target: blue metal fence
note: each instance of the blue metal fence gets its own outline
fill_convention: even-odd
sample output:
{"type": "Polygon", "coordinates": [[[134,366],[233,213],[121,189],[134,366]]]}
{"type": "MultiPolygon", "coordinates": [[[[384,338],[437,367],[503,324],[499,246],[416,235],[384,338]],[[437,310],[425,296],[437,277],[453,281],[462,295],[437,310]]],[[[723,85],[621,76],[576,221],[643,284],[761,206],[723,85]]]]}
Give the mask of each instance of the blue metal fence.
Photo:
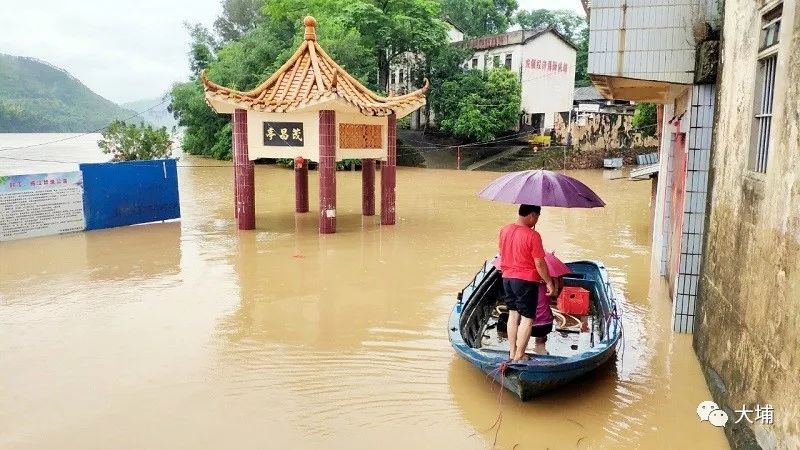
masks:
{"type": "Polygon", "coordinates": [[[180,211],[176,159],[160,160],[81,164],[79,169],[83,172],[84,194],[84,212],[87,230],[99,229],[180,218],[180,211]]]}

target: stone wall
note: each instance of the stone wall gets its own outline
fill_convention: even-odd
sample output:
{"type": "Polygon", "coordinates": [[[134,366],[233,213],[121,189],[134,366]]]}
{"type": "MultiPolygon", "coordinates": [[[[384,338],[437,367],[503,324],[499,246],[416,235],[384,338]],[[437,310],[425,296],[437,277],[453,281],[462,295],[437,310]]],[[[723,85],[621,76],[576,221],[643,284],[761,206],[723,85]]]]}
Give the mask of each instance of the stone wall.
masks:
{"type": "MultiPolygon", "coordinates": [[[[542,148],[535,152],[529,148],[524,149],[510,157],[501,159],[482,168],[481,170],[512,171],[544,169],[548,170],[597,169],[603,168],[603,159],[607,156],[602,149],[580,150],[570,147],[555,146],[542,148]]],[[[642,148],[634,148],[620,149],[614,152],[614,157],[622,157],[625,166],[636,165],[636,155],[651,153],[657,152],[658,148],[642,148]]]]}
{"type": "MultiPolygon", "coordinates": [[[[633,130],[632,115],[607,113],[586,113],[585,123],[578,120],[573,116],[571,125],[568,130],[569,118],[569,113],[561,113],[556,116],[554,128],[557,142],[563,144],[568,143],[568,133],[571,134],[571,144],[577,150],[583,152],[590,152],[601,151],[608,157],[613,157],[618,152],[622,157],[625,150],[645,147],[650,148],[659,146],[659,141],[657,137],[651,136],[638,130],[633,130]]],[[[653,134],[655,130],[647,130],[653,134]]]]}
{"type": "Polygon", "coordinates": [[[712,206],[707,225],[706,253],[700,282],[699,305],[695,326],[694,344],[716,402],[726,409],[731,419],[725,430],[733,447],[744,448],[757,444],[765,448],[800,448],[800,396],[797,392],[800,379],[800,147],[800,8],[794,0],[784,1],[774,100],[771,148],[765,175],[748,170],[754,112],[757,58],[761,14],[752,0],[726,0],[725,7],[722,71],[720,75],[709,202],[712,206]],[[774,424],[734,422],[741,414],[734,412],[745,404],[752,410],[756,404],[774,406],[774,424]]]}

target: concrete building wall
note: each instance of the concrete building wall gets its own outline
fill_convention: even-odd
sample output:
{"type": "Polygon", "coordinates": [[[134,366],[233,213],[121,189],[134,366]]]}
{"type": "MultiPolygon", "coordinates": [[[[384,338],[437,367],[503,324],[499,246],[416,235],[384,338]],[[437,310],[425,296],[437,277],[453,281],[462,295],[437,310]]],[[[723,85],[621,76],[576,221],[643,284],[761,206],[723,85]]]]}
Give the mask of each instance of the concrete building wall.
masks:
{"type": "Polygon", "coordinates": [[[696,303],[705,230],[704,225],[707,209],[706,201],[710,163],[714,109],[714,99],[716,90],[714,85],[694,85],[691,91],[688,125],[688,134],[686,135],[685,152],[678,166],[673,159],[673,170],[680,170],[683,186],[679,197],[681,201],[673,211],[678,213],[672,218],[675,222],[674,233],[670,238],[672,246],[669,260],[674,261],[670,280],[674,280],[672,292],[672,327],[675,332],[692,333],[695,327],[696,303]]]}
{"type": "Polygon", "coordinates": [[[689,84],[693,81],[695,42],[691,26],[699,16],[706,16],[712,13],[713,8],[709,8],[709,2],[701,0],[593,0],[591,8],[591,25],[588,68],[589,73],[600,74],[647,80],[653,80],[689,84]]]}
{"type": "Polygon", "coordinates": [[[707,189],[714,113],[714,85],[695,84],[696,46],[714,44],[717,37],[713,30],[719,28],[718,2],[714,0],[594,0],[592,4],[588,70],[593,83],[604,97],[656,103],[664,105],[658,179],[654,204],[653,262],[656,270],[669,281],[673,316],[672,329],[679,332],[692,332],[694,328],[705,216],[707,209],[705,198],[707,189]]]}
{"type": "Polygon", "coordinates": [[[576,51],[552,33],[547,33],[527,42],[522,48],[520,64],[520,69],[522,89],[522,97],[521,108],[527,114],[544,113],[544,128],[553,128],[557,113],[572,110],[575,85],[575,71],[576,51]],[[543,61],[546,67],[539,68],[534,61],[543,61]],[[561,64],[567,67],[563,70],[559,70],[561,64]],[[553,61],[553,67],[548,66],[553,61]]]}
{"type": "MultiPolygon", "coordinates": [[[[571,109],[573,104],[576,51],[553,33],[548,31],[522,44],[505,45],[477,51],[463,64],[467,69],[486,70],[506,66],[507,57],[511,57],[510,70],[519,74],[521,83],[521,108],[524,115],[543,114],[542,128],[553,128],[557,114],[571,109]]],[[[525,122],[530,125],[530,118],[525,122]]]]}
{"type": "Polygon", "coordinates": [[[653,204],[653,235],[652,252],[654,269],[668,280],[673,317],[672,326],[674,331],[692,333],[695,327],[696,303],[700,265],[703,253],[704,223],[707,211],[706,194],[708,187],[714,108],[715,85],[695,85],[681,90],[679,95],[664,105],[661,142],[660,146],[658,183],[653,204]]]}
{"type": "Polygon", "coordinates": [[[520,66],[522,45],[516,44],[489,49],[476,51],[473,55],[471,59],[467,61],[469,69],[488,70],[498,67],[504,67],[506,55],[512,55],[511,70],[518,71],[520,66]],[[497,57],[497,66],[495,63],[495,57],[497,57]],[[476,60],[476,65],[472,62],[476,60]]]}
{"type": "Polygon", "coordinates": [[[670,220],[672,181],[673,163],[672,152],[674,136],[671,132],[671,126],[669,122],[674,116],[674,103],[664,104],[664,111],[662,123],[662,133],[659,150],[659,173],[655,199],[653,206],[653,226],[652,249],[653,264],[661,276],[667,277],[669,236],[668,232],[670,220]]]}
{"type": "Polygon", "coordinates": [[[448,29],[448,41],[452,43],[453,42],[458,42],[463,40],[464,38],[464,34],[460,30],[449,24],[447,25],[450,25],[448,29]]]}
{"type": "Polygon", "coordinates": [[[736,418],[735,410],[769,404],[774,407],[774,424],[742,423],[725,428],[735,447],[756,443],[764,448],[800,448],[800,396],[797,392],[800,375],[800,237],[800,9],[797,0],[784,1],[779,37],[770,146],[765,173],[750,170],[750,157],[756,110],[758,59],[762,13],[781,2],[742,0],[726,0],[721,73],[719,86],[717,123],[715,128],[708,236],[700,281],[700,294],[694,344],[716,402],[736,418]]]}

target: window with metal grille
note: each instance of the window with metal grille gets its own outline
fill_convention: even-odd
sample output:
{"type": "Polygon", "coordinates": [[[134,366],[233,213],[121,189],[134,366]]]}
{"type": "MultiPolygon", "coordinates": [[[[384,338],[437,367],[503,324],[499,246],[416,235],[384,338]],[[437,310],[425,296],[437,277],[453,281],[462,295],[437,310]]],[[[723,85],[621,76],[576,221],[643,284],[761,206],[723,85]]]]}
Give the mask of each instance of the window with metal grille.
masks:
{"type": "Polygon", "coordinates": [[[472,64],[472,68],[475,69],[476,69],[478,64],[478,60],[477,58],[473,58],[471,62],[472,64]]]}
{"type": "Polygon", "coordinates": [[[766,173],[769,156],[772,125],[773,109],[780,24],[781,20],[782,4],[762,16],[761,42],[759,52],[757,79],[754,108],[755,110],[749,168],[755,172],[766,173]]]}
{"type": "Polygon", "coordinates": [[[505,57],[505,67],[510,70],[511,70],[512,66],[512,54],[506,54],[505,57]]]}

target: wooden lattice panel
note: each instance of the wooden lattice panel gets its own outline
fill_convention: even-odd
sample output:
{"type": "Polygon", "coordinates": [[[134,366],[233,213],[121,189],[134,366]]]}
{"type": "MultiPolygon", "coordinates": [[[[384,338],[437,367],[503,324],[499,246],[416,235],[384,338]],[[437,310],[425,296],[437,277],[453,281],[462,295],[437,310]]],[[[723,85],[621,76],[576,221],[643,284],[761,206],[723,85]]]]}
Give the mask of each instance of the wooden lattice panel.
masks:
{"type": "Polygon", "coordinates": [[[378,149],[382,148],[382,144],[381,125],[339,123],[339,148],[344,149],[378,149]]]}

